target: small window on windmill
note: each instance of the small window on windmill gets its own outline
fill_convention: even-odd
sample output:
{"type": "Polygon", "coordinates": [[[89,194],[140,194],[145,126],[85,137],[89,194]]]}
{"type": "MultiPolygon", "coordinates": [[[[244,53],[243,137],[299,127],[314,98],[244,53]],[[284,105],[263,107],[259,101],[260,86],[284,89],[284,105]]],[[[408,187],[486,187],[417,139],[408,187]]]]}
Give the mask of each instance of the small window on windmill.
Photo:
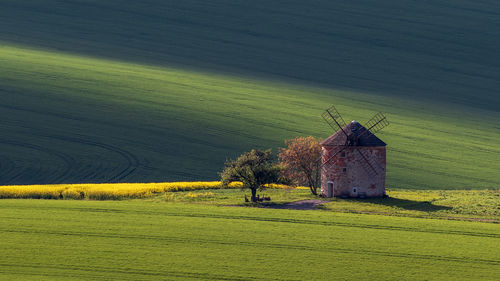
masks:
{"type": "Polygon", "coordinates": [[[346,170],[348,169],[344,168],[341,170],[345,173],[348,171],[346,170]]]}
{"type": "Polygon", "coordinates": [[[340,156],[341,158],[345,158],[346,156],[346,152],[341,152],[340,156]]]}

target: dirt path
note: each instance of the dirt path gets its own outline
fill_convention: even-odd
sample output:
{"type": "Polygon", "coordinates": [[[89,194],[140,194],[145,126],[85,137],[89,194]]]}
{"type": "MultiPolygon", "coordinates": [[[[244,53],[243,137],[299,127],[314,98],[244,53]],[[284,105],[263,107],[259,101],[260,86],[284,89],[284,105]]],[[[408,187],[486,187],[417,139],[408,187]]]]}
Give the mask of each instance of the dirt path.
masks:
{"type": "Polygon", "coordinates": [[[327,203],[330,201],[320,200],[301,200],[299,201],[282,204],[268,204],[262,205],[266,208],[281,209],[286,209],[305,210],[313,210],[317,209],[317,206],[321,204],[327,203]]]}

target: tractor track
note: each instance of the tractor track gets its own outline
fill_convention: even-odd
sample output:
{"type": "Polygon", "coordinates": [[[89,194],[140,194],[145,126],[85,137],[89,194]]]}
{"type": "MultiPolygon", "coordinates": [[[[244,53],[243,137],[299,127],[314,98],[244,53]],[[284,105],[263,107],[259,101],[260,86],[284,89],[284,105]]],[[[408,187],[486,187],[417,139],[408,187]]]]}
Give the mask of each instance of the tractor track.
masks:
{"type": "MultiPolygon", "coordinates": [[[[478,237],[485,237],[489,238],[500,239],[500,234],[496,233],[478,232],[454,230],[428,229],[424,229],[417,227],[386,225],[355,223],[335,221],[323,221],[299,219],[272,217],[240,216],[241,215],[229,215],[210,213],[180,213],[148,211],[140,211],[116,209],[93,208],[67,207],[39,207],[36,209],[47,210],[54,210],[75,211],[79,213],[83,213],[87,212],[94,213],[113,213],[117,214],[130,215],[134,214],[139,215],[153,215],[171,217],[203,218],[216,219],[222,219],[244,221],[252,221],[269,222],[286,223],[310,225],[342,227],[347,227],[367,229],[373,229],[410,232],[426,233],[450,235],[458,235],[478,237]]],[[[0,206],[0,209],[5,208],[16,208],[11,206],[0,206]]]]}
{"type": "MultiPolygon", "coordinates": [[[[17,141],[5,140],[0,140],[0,144],[3,144],[25,148],[26,148],[38,151],[60,159],[65,163],[65,167],[62,172],[58,175],[56,175],[55,181],[63,181],[67,178],[70,173],[74,168],[75,164],[75,160],[70,155],[51,149],[37,145],[26,143],[22,143],[17,141]]],[[[6,184],[10,183],[14,181],[21,176],[22,176],[23,172],[22,171],[13,176],[7,180],[6,179],[6,184]]]]}
{"type": "MultiPolygon", "coordinates": [[[[116,267],[92,266],[87,266],[64,264],[66,265],[42,264],[41,263],[35,264],[24,264],[0,263],[0,266],[7,268],[13,267],[14,268],[30,268],[39,269],[43,271],[47,269],[51,269],[67,271],[72,271],[71,273],[63,274],[47,274],[47,276],[59,276],[71,278],[75,276],[73,272],[77,271],[115,274],[121,274],[145,276],[154,276],[158,278],[166,278],[170,277],[186,279],[184,278],[207,280],[234,280],[239,281],[262,280],[299,280],[297,279],[282,279],[259,277],[245,277],[241,276],[216,274],[205,272],[201,273],[169,270],[154,270],[151,268],[144,270],[133,268],[123,269],[116,267]]],[[[12,270],[10,273],[21,275],[26,275],[22,270],[12,270]]],[[[119,278],[114,278],[117,279],[124,280],[119,278]]]]}
{"type": "Polygon", "coordinates": [[[69,137],[55,136],[50,137],[56,139],[63,141],[71,142],[81,144],[97,147],[110,151],[119,155],[124,159],[126,163],[126,167],[122,169],[116,174],[108,178],[107,182],[111,182],[118,181],[122,180],[126,178],[136,171],[139,166],[140,168],[140,162],[139,158],[132,153],[128,151],[115,146],[99,142],[84,139],[80,138],[69,137]]]}
{"type": "Polygon", "coordinates": [[[10,159],[10,157],[5,156],[1,156],[3,157],[0,157],[0,171],[2,171],[2,174],[0,175],[2,179],[1,182],[2,182],[6,181],[4,179],[5,175],[8,175],[14,172],[15,168],[15,162],[10,159]]]}
{"type": "Polygon", "coordinates": [[[0,229],[0,232],[9,233],[41,234],[46,235],[69,236],[92,237],[145,240],[161,241],[167,243],[191,244],[195,243],[202,244],[212,244],[232,246],[245,246],[253,248],[261,247],[268,248],[304,251],[335,252],[342,254],[347,254],[370,255],[398,258],[405,258],[427,260],[436,260],[450,262],[500,265],[500,260],[485,259],[466,257],[455,257],[429,254],[407,253],[401,253],[367,249],[352,249],[340,247],[303,245],[279,243],[268,243],[260,241],[256,242],[242,241],[232,241],[225,239],[211,239],[196,237],[180,237],[152,235],[137,235],[122,233],[118,234],[108,233],[84,232],[62,231],[31,229],[21,230],[23,229],[0,229]]]}
{"type": "MultiPolygon", "coordinates": [[[[117,163],[124,163],[126,167],[116,167],[120,169],[105,178],[101,182],[116,182],[124,180],[135,172],[141,165],[139,158],[131,152],[113,145],[86,139],[79,137],[56,136],[40,133],[32,133],[36,136],[58,141],[67,142],[99,148],[120,156],[124,161],[114,161],[117,163]]],[[[91,171],[87,169],[87,172],[83,171],[76,171],[79,165],[79,161],[70,155],[57,150],[48,148],[38,145],[27,143],[23,143],[10,140],[0,140],[0,144],[15,146],[38,151],[60,159],[65,165],[64,170],[56,175],[45,176],[44,181],[52,183],[61,183],[72,180],[70,174],[74,173],[85,174],[83,180],[88,181],[93,179],[87,177],[100,174],[96,171],[103,168],[102,162],[99,162],[97,169],[93,163],[91,171]]],[[[24,170],[21,170],[3,181],[2,184],[16,184],[18,179],[22,178],[26,174],[24,170]]],[[[7,164],[0,164],[10,172],[13,168],[9,169],[7,164]]],[[[39,167],[39,173],[43,176],[41,171],[42,167],[39,167]]],[[[4,169],[3,174],[9,174],[4,169]]],[[[12,158],[9,162],[13,163],[12,158]]],[[[25,166],[25,163],[20,164],[25,166]]]]}

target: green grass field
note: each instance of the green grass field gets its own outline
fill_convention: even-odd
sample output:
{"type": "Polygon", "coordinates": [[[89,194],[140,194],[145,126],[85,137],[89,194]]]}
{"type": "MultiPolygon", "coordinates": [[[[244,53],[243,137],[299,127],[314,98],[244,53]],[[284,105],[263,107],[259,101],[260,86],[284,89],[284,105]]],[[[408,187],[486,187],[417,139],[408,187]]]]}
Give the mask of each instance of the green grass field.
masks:
{"type": "Polygon", "coordinates": [[[269,210],[263,209],[136,201],[2,200],[0,207],[0,251],[0,279],[7,280],[208,280],[453,280],[494,280],[500,273],[500,233],[498,224],[335,213],[320,211],[269,210]]]}
{"type": "MultiPolygon", "coordinates": [[[[412,217],[472,221],[479,221],[493,223],[500,223],[500,190],[494,190],[392,190],[387,191],[389,198],[344,199],[338,198],[320,198],[326,202],[318,207],[323,211],[347,213],[368,214],[373,214],[389,216],[412,217]]],[[[243,192],[239,189],[213,189],[209,190],[197,190],[178,192],[168,192],[155,194],[144,200],[156,202],[192,203],[205,205],[226,206],[250,206],[276,208],[282,208],[285,204],[302,200],[319,199],[306,189],[265,189],[261,194],[271,197],[271,201],[263,204],[244,203],[244,194],[249,197],[249,192],[243,192]]]]}
{"type": "Polygon", "coordinates": [[[169,183],[144,183],[140,184],[120,183],[94,184],[67,184],[45,185],[9,186],[0,186],[0,199],[93,200],[103,201],[110,200],[120,200],[143,199],[148,201],[159,202],[191,203],[220,206],[237,206],[254,207],[285,208],[288,203],[304,200],[318,200],[323,203],[319,206],[322,210],[336,212],[398,216],[490,222],[495,223],[500,223],[500,190],[403,190],[399,189],[387,191],[388,198],[365,198],[361,199],[323,198],[313,195],[307,187],[294,188],[283,185],[269,186],[263,190],[259,191],[259,196],[271,197],[271,200],[263,203],[246,203],[243,198],[252,196],[246,190],[242,191],[240,182],[227,187],[222,187],[219,182],[171,182],[169,183]]]}
{"type": "MultiPolygon", "coordinates": [[[[244,202],[241,190],[193,190],[178,192],[157,191],[136,195],[145,199],[114,201],[9,199],[0,199],[0,280],[442,280],[496,280],[500,274],[500,231],[499,222],[500,146],[500,5],[494,0],[375,1],[327,0],[250,1],[72,0],[2,0],[0,8],[0,184],[34,184],[216,180],[225,160],[253,148],[278,148],[288,138],[311,135],[322,139],[333,133],[320,117],[323,110],[334,103],[347,121],[354,119],[363,123],[379,110],[385,112],[392,124],[378,136],[388,143],[387,185],[390,198],[358,200],[333,199],[314,211],[256,208],[244,202]]],[[[273,190],[266,190],[275,205],[314,197],[306,190],[273,190]]]]}
{"type": "Polygon", "coordinates": [[[446,1],[421,2],[403,1],[316,1],[307,5],[302,1],[289,1],[285,3],[218,1],[183,1],[179,3],[164,1],[1,1],[0,6],[0,111],[2,135],[0,139],[0,184],[21,184],[100,182],[138,182],[217,179],[225,159],[255,147],[280,147],[285,139],[300,135],[311,135],[322,138],[332,133],[319,116],[329,104],[335,104],[347,120],[365,121],[378,111],[385,111],[392,124],[379,136],[388,143],[388,187],[414,189],[497,188],[500,181],[500,149],[499,76],[500,58],[497,14],[500,10],[496,1],[446,1]]]}

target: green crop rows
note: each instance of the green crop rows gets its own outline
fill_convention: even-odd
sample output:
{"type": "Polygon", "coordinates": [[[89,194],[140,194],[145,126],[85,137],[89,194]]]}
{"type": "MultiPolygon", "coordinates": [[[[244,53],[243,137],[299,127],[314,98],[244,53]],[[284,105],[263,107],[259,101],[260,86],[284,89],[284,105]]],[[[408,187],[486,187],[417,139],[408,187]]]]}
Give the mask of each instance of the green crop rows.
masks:
{"type": "Polygon", "coordinates": [[[404,280],[408,279],[431,280],[493,280],[500,274],[499,229],[497,224],[405,218],[309,211],[274,210],[207,206],[172,203],[166,204],[142,201],[101,202],[85,201],[18,200],[2,200],[0,220],[0,251],[0,278],[8,280],[116,280],[257,280],[322,280],[335,279],[404,280]]]}
{"type": "Polygon", "coordinates": [[[0,184],[21,184],[100,182],[139,182],[189,180],[214,180],[226,159],[254,147],[280,147],[286,138],[307,135],[323,138],[333,133],[319,117],[323,110],[334,103],[348,121],[354,119],[364,122],[378,111],[386,112],[391,124],[380,137],[388,143],[388,186],[398,188],[497,188],[500,181],[499,112],[499,65],[497,23],[492,12],[499,11],[497,2],[440,1],[429,3],[406,1],[381,2],[319,1],[307,6],[303,1],[290,1],[285,4],[224,1],[183,1],[179,3],[152,1],[1,1],[0,6],[0,91],[1,97],[0,184]]]}

